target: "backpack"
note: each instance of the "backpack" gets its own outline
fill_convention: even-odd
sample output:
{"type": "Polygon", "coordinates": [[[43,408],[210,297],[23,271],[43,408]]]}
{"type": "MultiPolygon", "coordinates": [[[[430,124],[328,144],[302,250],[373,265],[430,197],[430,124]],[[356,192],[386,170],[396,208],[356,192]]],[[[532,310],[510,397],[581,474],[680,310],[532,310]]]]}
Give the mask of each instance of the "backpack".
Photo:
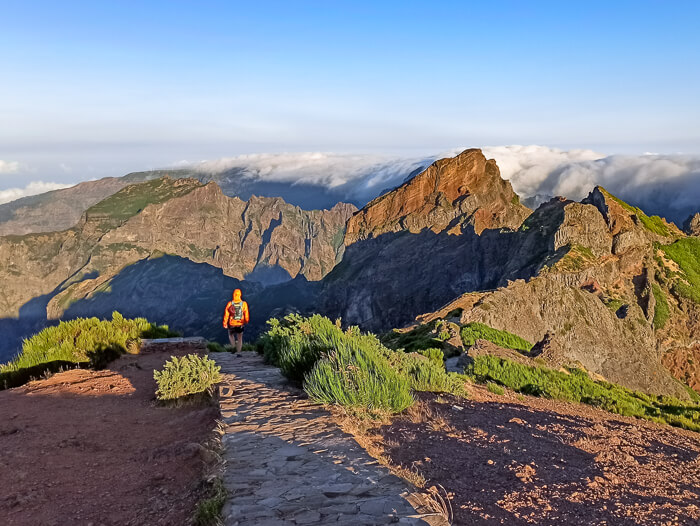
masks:
{"type": "Polygon", "coordinates": [[[243,319],[243,301],[237,303],[231,302],[229,309],[229,313],[230,317],[234,320],[239,321],[243,319]]]}

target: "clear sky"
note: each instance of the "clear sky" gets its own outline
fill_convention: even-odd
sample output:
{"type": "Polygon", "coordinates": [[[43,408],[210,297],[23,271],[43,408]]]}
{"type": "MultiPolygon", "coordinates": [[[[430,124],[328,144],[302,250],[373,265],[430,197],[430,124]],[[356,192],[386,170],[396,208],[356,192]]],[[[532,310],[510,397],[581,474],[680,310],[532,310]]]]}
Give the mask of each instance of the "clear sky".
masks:
{"type": "Polygon", "coordinates": [[[0,189],[35,179],[64,182],[166,165],[182,160],[195,161],[247,153],[313,151],[421,154],[462,146],[537,144],[565,148],[588,148],[608,153],[700,153],[700,1],[559,1],[465,2],[357,1],[348,2],[260,1],[0,1],[0,173],[0,189]]]}

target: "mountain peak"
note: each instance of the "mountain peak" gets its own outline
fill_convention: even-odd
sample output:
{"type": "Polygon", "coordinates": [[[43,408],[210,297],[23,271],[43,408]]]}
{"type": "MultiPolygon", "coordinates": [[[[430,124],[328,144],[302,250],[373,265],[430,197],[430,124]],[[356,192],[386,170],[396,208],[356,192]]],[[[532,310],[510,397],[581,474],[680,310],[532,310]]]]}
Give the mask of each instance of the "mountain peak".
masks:
{"type": "Polygon", "coordinates": [[[480,149],[468,149],[454,157],[437,160],[426,169],[397,188],[375,199],[349,220],[346,236],[346,245],[386,233],[407,230],[415,234],[427,227],[435,233],[446,231],[457,234],[470,224],[478,234],[487,228],[518,227],[531,211],[521,204],[509,182],[502,179],[495,160],[487,160],[480,149]]]}

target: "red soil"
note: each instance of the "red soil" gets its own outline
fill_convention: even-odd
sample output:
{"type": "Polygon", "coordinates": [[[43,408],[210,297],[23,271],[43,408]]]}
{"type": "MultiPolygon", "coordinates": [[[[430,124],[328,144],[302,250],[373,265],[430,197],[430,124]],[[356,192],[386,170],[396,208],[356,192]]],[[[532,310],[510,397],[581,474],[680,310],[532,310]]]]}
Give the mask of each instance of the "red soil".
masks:
{"type": "Polygon", "coordinates": [[[603,412],[586,406],[527,397],[518,399],[514,394],[494,395],[479,386],[471,389],[470,400],[424,393],[408,414],[394,418],[391,423],[372,430],[363,439],[370,439],[392,466],[409,468],[427,479],[426,487],[440,484],[451,494],[455,525],[616,525],[700,525],[700,434],[603,412]]]}
{"type": "Polygon", "coordinates": [[[202,476],[201,444],[211,436],[218,412],[214,407],[166,408],[155,404],[153,370],[160,367],[172,354],[183,354],[187,348],[173,352],[123,356],[103,371],[71,370],[18,388],[0,392],[0,520],[2,526],[77,525],[187,525],[199,495],[198,485],[202,476]]]}

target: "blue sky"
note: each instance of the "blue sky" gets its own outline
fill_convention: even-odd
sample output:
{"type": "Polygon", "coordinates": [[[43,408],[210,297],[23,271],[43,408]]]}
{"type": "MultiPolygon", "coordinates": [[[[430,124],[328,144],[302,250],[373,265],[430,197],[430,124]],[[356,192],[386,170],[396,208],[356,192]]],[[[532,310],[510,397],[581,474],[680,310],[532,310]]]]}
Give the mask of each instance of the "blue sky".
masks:
{"type": "Polygon", "coordinates": [[[698,2],[516,2],[351,2],[31,1],[0,3],[0,190],[35,180],[66,182],[189,161],[260,152],[333,151],[420,155],[462,146],[537,144],[562,148],[588,148],[607,153],[700,153],[700,47],[698,2]]]}

